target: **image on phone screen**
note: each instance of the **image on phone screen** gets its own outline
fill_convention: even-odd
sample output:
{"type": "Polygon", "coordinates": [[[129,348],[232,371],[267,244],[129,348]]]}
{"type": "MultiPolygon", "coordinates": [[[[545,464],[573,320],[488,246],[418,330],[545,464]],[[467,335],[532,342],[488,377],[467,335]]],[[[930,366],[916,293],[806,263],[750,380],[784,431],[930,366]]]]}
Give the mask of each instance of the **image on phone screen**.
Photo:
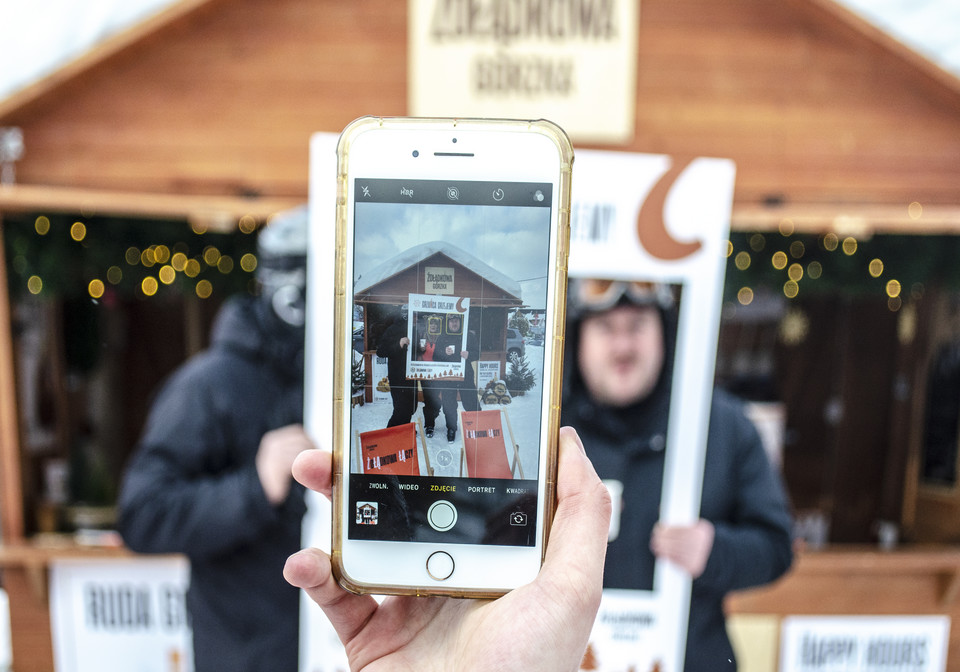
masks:
{"type": "Polygon", "coordinates": [[[546,330],[550,272],[552,184],[548,183],[356,178],[351,186],[354,218],[349,298],[353,333],[353,380],[356,393],[349,412],[349,464],[348,535],[349,539],[527,546],[536,545],[538,475],[544,431],[544,350],[552,334],[546,330]]]}

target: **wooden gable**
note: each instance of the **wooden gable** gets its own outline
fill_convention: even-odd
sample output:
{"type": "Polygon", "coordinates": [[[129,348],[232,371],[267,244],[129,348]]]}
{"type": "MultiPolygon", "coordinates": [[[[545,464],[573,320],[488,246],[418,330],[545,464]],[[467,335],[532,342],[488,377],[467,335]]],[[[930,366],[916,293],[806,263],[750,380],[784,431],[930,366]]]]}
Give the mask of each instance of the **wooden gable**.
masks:
{"type": "MultiPolygon", "coordinates": [[[[190,0],[179,4],[142,35],[117,39],[77,65],[0,104],[0,124],[21,126],[27,151],[17,166],[18,186],[0,194],[0,209],[41,207],[55,197],[43,186],[103,193],[104,208],[127,193],[234,198],[253,207],[269,198],[301,201],[307,196],[308,138],[314,131],[336,131],[361,114],[400,115],[407,113],[407,3],[390,0],[275,0],[190,0]]],[[[734,226],[765,228],[790,215],[801,225],[831,225],[839,215],[865,217],[875,225],[955,227],[960,219],[960,82],[828,0],[642,0],[640,17],[636,132],[632,142],[612,149],[671,154],[731,157],[737,163],[734,226]],[[919,223],[906,214],[912,201],[925,206],[919,223]]]]}
{"type": "Polygon", "coordinates": [[[401,304],[406,302],[408,293],[426,293],[423,268],[427,266],[442,266],[455,268],[456,277],[456,295],[470,298],[472,307],[513,307],[522,305],[520,298],[497,286],[489,280],[443,253],[437,252],[358,293],[355,300],[359,303],[368,303],[401,304]]]}

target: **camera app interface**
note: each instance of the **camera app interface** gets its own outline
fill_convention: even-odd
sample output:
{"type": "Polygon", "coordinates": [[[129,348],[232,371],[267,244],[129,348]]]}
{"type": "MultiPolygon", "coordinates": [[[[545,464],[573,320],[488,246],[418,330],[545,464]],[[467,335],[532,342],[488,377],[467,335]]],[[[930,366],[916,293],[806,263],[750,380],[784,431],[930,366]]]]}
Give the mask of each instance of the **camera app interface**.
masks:
{"type": "Polygon", "coordinates": [[[349,538],[362,539],[532,546],[535,542],[543,380],[552,187],[542,183],[359,179],[354,182],[355,224],[353,247],[350,493],[349,538]]]}

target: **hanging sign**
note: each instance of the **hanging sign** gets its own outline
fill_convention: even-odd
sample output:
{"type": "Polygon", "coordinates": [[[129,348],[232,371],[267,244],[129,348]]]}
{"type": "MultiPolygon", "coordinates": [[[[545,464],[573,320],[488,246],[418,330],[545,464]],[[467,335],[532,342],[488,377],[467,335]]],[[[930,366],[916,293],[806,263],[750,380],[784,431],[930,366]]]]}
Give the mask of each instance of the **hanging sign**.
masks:
{"type": "Polygon", "coordinates": [[[631,139],[635,124],[636,74],[639,0],[562,0],[547,2],[540,0],[409,0],[409,110],[413,116],[465,116],[532,119],[546,118],[559,124],[575,141],[623,144],[631,139]]]}

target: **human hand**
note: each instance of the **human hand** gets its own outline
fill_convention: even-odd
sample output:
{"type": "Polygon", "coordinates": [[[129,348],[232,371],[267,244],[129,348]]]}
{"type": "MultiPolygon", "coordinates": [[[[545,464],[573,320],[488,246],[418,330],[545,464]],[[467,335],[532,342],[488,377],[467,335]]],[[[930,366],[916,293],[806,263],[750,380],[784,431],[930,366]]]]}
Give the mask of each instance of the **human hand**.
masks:
{"type": "Polygon", "coordinates": [[[288,495],[292,481],[291,470],[295,458],[303,451],[315,447],[301,425],[295,424],[269,431],[261,439],[255,461],[258,476],[264,492],[269,502],[274,505],[282,503],[288,495]]]}
{"type": "Polygon", "coordinates": [[[401,349],[405,349],[409,344],[410,343],[410,339],[405,336],[400,338],[399,344],[401,348],[401,349]]]}
{"type": "MultiPolygon", "coordinates": [[[[595,473],[574,430],[565,427],[560,432],[557,492],[558,502],[543,566],[536,580],[495,600],[442,598],[388,597],[380,604],[371,596],[354,595],[339,586],[332,575],[329,557],[318,549],[305,549],[288,558],[283,575],[293,585],[302,588],[323,609],[344,644],[352,670],[368,672],[384,671],[519,670],[559,672],[578,670],[600,602],[603,567],[611,505],[609,493],[595,473]]],[[[330,496],[331,454],[322,451],[308,451],[297,458],[292,471],[299,483],[330,496]]]]}
{"type": "Polygon", "coordinates": [[[712,548],[715,532],[713,524],[708,521],[701,519],[691,526],[667,526],[659,523],[654,526],[650,546],[652,551],[657,557],[669,560],[685,570],[695,579],[703,573],[712,548]]]}

